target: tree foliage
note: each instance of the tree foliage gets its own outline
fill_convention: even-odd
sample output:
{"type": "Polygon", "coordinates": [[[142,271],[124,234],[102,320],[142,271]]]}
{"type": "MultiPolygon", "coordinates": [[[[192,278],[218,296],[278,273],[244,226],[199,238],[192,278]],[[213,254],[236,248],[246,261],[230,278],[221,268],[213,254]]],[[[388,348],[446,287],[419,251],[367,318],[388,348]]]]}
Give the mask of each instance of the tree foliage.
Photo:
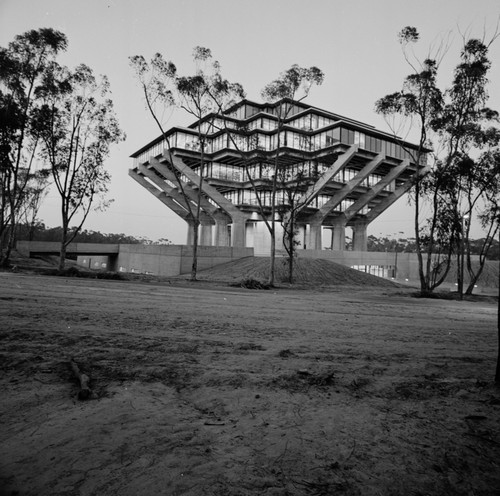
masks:
{"type": "Polygon", "coordinates": [[[50,89],[50,73],[57,55],[67,49],[67,37],[62,33],[50,28],[35,29],[17,36],[6,48],[0,48],[0,262],[7,265],[15,238],[16,227],[20,213],[27,203],[31,202],[31,189],[30,184],[39,172],[35,171],[39,136],[32,126],[32,119],[39,106],[43,94],[50,89]]]}
{"type": "MultiPolygon", "coordinates": [[[[412,61],[406,48],[419,40],[418,31],[412,27],[405,27],[399,35],[399,40],[412,71],[403,81],[402,90],[385,96],[376,102],[376,110],[389,120],[400,116],[409,127],[418,128],[419,146],[412,159],[416,163],[429,162],[425,175],[416,170],[414,177],[415,230],[421,288],[422,293],[432,292],[443,281],[450,267],[452,256],[457,258],[459,291],[463,291],[464,251],[468,251],[469,236],[471,224],[479,219],[487,220],[481,210],[481,204],[488,209],[494,195],[491,187],[498,179],[498,167],[486,159],[491,151],[497,149],[500,138],[498,127],[498,112],[487,107],[487,75],[491,65],[488,55],[489,46],[496,36],[487,44],[484,40],[474,39],[464,40],[459,62],[455,68],[450,87],[443,91],[438,87],[437,80],[441,53],[436,53],[435,57],[428,57],[422,62],[412,61]],[[422,221],[423,210],[430,211],[430,215],[422,221]]],[[[495,233],[488,229],[485,248],[491,246],[491,237],[495,233]]]]}
{"type": "Polygon", "coordinates": [[[65,249],[81,228],[92,208],[103,209],[108,205],[106,198],[111,177],[105,167],[105,161],[109,155],[111,144],[119,142],[124,137],[114,113],[113,104],[109,97],[109,83],[105,77],[96,78],[88,66],[80,65],[73,72],[66,68],[54,65],[51,72],[47,76],[46,86],[41,96],[43,102],[34,114],[33,125],[42,143],[42,157],[50,166],[49,173],[61,198],[61,216],[62,228],[60,269],[64,268],[65,249]],[[71,232],[68,226],[78,218],[77,228],[71,232]]]}
{"type": "MultiPolygon", "coordinates": [[[[165,115],[175,108],[182,109],[199,121],[213,112],[222,112],[234,103],[245,96],[243,88],[239,83],[233,83],[222,77],[220,62],[213,60],[210,49],[198,46],[193,49],[194,74],[186,76],[179,75],[173,62],[165,60],[158,52],[149,63],[141,56],[130,57],[130,63],[140,84],[148,110],[159,128],[167,143],[167,153],[171,156],[171,149],[167,134],[164,128],[165,115]]],[[[201,202],[203,194],[203,171],[205,159],[207,135],[214,132],[215,128],[209,127],[204,130],[198,125],[198,150],[200,154],[197,189],[197,200],[194,204],[180,173],[175,167],[170,167],[188,212],[188,219],[193,229],[193,253],[191,279],[196,281],[197,265],[198,233],[201,215],[201,202]]]]}
{"type": "MultiPolygon", "coordinates": [[[[132,235],[123,233],[103,233],[98,231],[83,229],[79,229],[77,225],[69,227],[69,230],[74,236],[73,242],[80,243],[92,243],[133,244],[145,244],[149,245],[154,244],[172,244],[168,239],[161,239],[154,241],[144,237],[136,237],[132,235]]],[[[32,225],[29,223],[23,223],[19,224],[17,238],[18,240],[33,241],[60,242],[62,235],[62,227],[47,227],[44,223],[37,221],[32,225]]]]}
{"type": "MultiPolygon", "coordinates": [[[[275,275],[276,238],[276,213],[280,214],[284,231],[284,242],[288,257],[289,279],[293,283],[293,266],[297,242],[295,237],[296,231],[296,215],[303,206],[298,202],[299,192],[303,191],[306,182],[299,171],[297,177],[292,178],[292,183],[283,188],[288,191],[288,201],[278,208],[276,198],[278,186],[286,182],[287,173],[280,161],[283,145],[281,138],[283,127],[291,114],[294,101],[302,101],[308,96],[313,86],[322,84],[324,79],[324,73],[317,67],[304,68],[294,64],[291,68],[281,73],[279,77],[268,84],[263,88],[261,95],[264,100],[270,102],[280,102],[277,108],[277,129],[276,133],[277,139],[274,155],[274,169],[272,179],[270,221],[264,220],[270,233],[271,243],[270,259],[269,284],[273,286],[275,275]]],[[[265,212],[261,212],[264,219],[266,218],[265,212]]],[[[254,189],[258,198],[258,191],[254,189]]],[[[259,205],[262,211],[261,201],[259,205]]]]}

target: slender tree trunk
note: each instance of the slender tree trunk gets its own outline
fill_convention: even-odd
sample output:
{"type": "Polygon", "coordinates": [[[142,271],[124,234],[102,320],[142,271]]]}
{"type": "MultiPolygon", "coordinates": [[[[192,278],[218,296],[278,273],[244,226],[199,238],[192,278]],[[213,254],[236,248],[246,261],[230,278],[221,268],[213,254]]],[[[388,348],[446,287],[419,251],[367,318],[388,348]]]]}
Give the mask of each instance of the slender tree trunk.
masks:
{"type": "Polygon", "coordinates": [[[465,249],[464,242],[464,236],[462,231],[459,246],[459,253],[457,253],[457,270],[458,292],[460,300],[463,300],[464,288],[464,253],[465,249]]]}
{"type": "Polygon", "coordinates": [[[294,261],[294,252],[295,248],[294,241],[294,221],[293,202],[292,204],[292,210],[290,220],[289,244],[289,280],[290,284],[294,283],[293,267],[294,261]]]}
{"type": "MultiPolygon", "coordinates": [[[[487,254],[490,248],[496,234],[496,229],[487,239],[480,254],[479,259],[479,266],[476,272],[473,271],[470,253],[470,249],[468,249],[467,254],[467,269],[469,276],[469,284],[466,291],[466,294],[471,295],[473,292],[474,287],[476,283],[479,279],[484,269],[487,254]]],[[[498,228],[498,232],[500,233],[500,228],[498,228]]]]}
{"type": "Polygon", "coordinates": [[[465,292],[465,294],[470,295],[472,295],[475,286],[477,281],[478,281],[483,271],[485,263],[485,259],[481,259],[479,267],[476,273],[473,274],[469,273],[470,281],[469,279],[469,284],[465,292]]]}
{"type": "Polygon", "coordinates": [[[199,218],[195,218],[193,225],[193,252],[191,272],[191,276],[190,281],[197,281],[197,269],[198,253],[198,249],[199,239],[198,241],[199,233],[198,235],[199,229],[199,224],[200,226],[199,218]]]}
{"type": "MultiPolygon", "coordinates": [[[[498,299],[497,322],[497,337],[498,341],[497,360],[496,370],[495,377],[495,383],[500,387],[500,261],[499,259],[498,276],[498,299]]],[[[499,244],[500,242],[500,228],[499,230],[499,244]]]]}
{"type": "Polygon", "coordinates": [[[275,222],[272,218],[270,237],[271,237],[270,260],[269,281],[268,281],[270,286],[274,286],[275,276],[275,257],[276,253],[275,240],[275,222]]]}
{"type": "Polygon", "coordinates": [[[424,273],[424,264],[423,260],[421,242],[419,225],[420,203],[420,179],[418,176],[418,170],[415,174],[415,198],[414,221],[415,238],[416,242],[416,248],[418,264],[418,271],[420,283],[420,291],[422,295],[426,294],[428,290],[424,273]]]}
{"type": "Polygon", "coordinates": [[[63,271],[65,267],[65,263],[66,257],[67,247],[65,242],[62,242],[61,245],[59,261],[58,268],[59,271],[63,271]]]}
{"type": "Polygon", "coordinates": [[[68,228],[68,224],[67,219],[66,221],[64,217],[62,229],[61,245],[58,268],[59,271],[64,271],[67,250],[68,228]]]}
{"type": "Polygon", "coordinates": [[[15,213],[13,210],[11,213],[11,221],[10,225],[11,226],[7,225],[7,231],[5,249],[2,254],[1,261],[1,266],[6,268],[9,267],[11,254],[15,244],[16,233],[17,221],[15,217],[15,213]]]}

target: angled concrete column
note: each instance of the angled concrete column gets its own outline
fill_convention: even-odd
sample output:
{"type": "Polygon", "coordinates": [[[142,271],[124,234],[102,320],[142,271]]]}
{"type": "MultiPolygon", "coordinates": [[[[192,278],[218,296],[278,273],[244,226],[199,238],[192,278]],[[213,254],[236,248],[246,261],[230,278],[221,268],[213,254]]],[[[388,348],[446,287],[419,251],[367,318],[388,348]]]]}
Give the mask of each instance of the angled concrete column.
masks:
{"type": "Polygon", "coordinates": [[[356,223],[352,226],[353,234],[353,251],[367,251],[367,223],[356,223]]]}
{"type": "Polygon", "coordinates": [[[233,219],[231,234],[232,240],[232,247],[245,247],[245,239],[246,219],[233,219]]]}
{"type": "Polygon", "coordinates": [[[380,193],[381,193],[390,182],[396,179],[409,167],[410,163],[409,159],[405,159],[401,164],[393,168],[375,185],[367,192],[359,197],[344,213],[347,220],[351,219],[355,214],[359,212],[372,200],[380,193]]]}
{"type": "Polygon", "coordinates": [[[212,244],[212,224],[202,223],[201,226],[201,230],[200,243],[198,244],[205,246],[211,246],[212,244]]]}
{"type": "Polygon", "coordinates": [[[307,245],[308,249],[315,250],[322,250],[322,223],[311,223],[309,231],[309,239],[307,245]]]}
{"type": "Polygon", "coordinates": [[[228,227],[229,221],[225,218],[215,218],[215,246],[229,246],[229,236],[228,227]]]}
{"type": "Polygon", "coordinates": [[[345,251],[345,230],[346,222],[343,220],[336,220],[332,225],[333,229],[332,246],[332,250],[341,251],[345,251]]]}

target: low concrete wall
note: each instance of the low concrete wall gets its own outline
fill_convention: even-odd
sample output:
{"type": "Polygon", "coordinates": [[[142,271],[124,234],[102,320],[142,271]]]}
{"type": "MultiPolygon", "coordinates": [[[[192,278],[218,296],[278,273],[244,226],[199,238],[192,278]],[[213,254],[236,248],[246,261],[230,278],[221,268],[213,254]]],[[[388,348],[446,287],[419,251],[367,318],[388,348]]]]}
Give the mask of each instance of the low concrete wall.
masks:
{"type": "MultiPolygon", "coordinates": [[[[314,250],[297,250],[297,256],[300,258],[313,258],[326,259],[349,267],[356,266],[386,267],[388,278],[392,278],[395,274],[395,279],[400,282],[407,282],[413,285],[419,286],[418,259],[416,253],[372,252],[350,251],[314,250]]],[[[483,272],[477,284],[477,288],[476,292],[481,292],[498,288],[498,261],[487,261],[483,272]]],[[[452,265],[445,281],[439,289],[445,289],[456,290],[456,265],[452,260],[452,265]]],[[[478,264],[478,256],[472,256],[473,266],[478,264]]],[[[464,274],[465,283],[467,284],[469,279],[466,270],[464,274]]],[[[374,275],[381,275],[379,272],[374,275]]]]}
{"type": "MultiPolygon", "coordinates": [[[[158,275],[163,276],[173,276],[190,273],[192,264],[192,247],[184,245],[133,245],[120,245],[120,250],[115,265],[109,269],[123,272],[127,272],[158,275]]],[[[248,248],[198,246],[198,270],[202,270],[231,261],[247,257],[253,256],[253,248],[248,248]]]]}
{"type": "MultiPolygon", "coordinates": [[[[59,254],[60,250],[61,244],[57,242],[33,241],[18,241],[16,244],[16,249],[22,254],[27,256],[50,254],[49,255],[59,254]]],[[[67,254],[88,255],[97,254],[102,255],[106,254],[115,255],[119,253],[119,244],[80,243],[70,243],[67,247],[67,254]]]]}
{"type": "MultiPolygon", "coordinates": [[[[396,261],[396,254],[387,252],[344,251],[324,250],[299,250],[296,251],[298,258],[326,259],[340,264],[349,266],[356,265],[395,265],[396,261]]],[[[408,255],[412,255],[405,253],[397,253],[397,262],[403,262],[404,259],[408,260],[408,255]]]]}
{"type": "Polygon", "coordinates": [[[118,272],[126,272],[148,274],[163,276],[174,276],[180,274],[182,247],[177,245],[171,246],[130,244],[132,245],[120,245],[120,250],[115,265],[109,268],[118,272]]]}
{"type": "MultiPolygon", "coordinates": [[[[239,259],[253,256],[254,252],[253,248],[222,247],[208,246],[198,246],[198,270],[202,270],[239,259]]],[[[182,254],[180,270],[180,274],[189,273],[191,272],[192,260],[193,253],[192,246],[182,245],[182,254]]]]}
{"type": "MultiPolygon", "coordinates": [[[[68,254],[77,254],[77,264],[86,267],[121,272],[127,272],[165,276],[173,276],[190,273],[192,264],[192,247],[184,245],[157,245],[123,244],[73,243],[68,246],[68,254]]],[[[231,261],[255,255],[253,248],[198,246],[198,270],[202,270],[231,261]]],[[[37,242],[19,241],[17,245],[17,250],[26,256],[47,255],[58,255],[61,244],[53,242],[37,242]]]]}

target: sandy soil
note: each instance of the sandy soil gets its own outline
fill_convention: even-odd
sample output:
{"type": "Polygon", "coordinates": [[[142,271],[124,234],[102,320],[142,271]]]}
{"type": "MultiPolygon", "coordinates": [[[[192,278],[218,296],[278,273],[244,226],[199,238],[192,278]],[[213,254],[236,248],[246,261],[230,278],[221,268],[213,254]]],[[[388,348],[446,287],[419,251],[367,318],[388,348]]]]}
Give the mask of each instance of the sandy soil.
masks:
{"type": "Polygon", "coordinates": [[[166,284],[60,278],[0,272],[0,384],[2,392],[0,407],[0,495],[232,495],[500,495],[500,390],[492,385],[496,355],[496,302],[488,301],[465,302],[415,299],[398,289],[342,287],[318,290],[255,291],[200,283],[173,282],[166,284]],[[83,403],[76,398],[78,389],[67,362],[73,357],[91,377],[96,397],[83,403]]]}

